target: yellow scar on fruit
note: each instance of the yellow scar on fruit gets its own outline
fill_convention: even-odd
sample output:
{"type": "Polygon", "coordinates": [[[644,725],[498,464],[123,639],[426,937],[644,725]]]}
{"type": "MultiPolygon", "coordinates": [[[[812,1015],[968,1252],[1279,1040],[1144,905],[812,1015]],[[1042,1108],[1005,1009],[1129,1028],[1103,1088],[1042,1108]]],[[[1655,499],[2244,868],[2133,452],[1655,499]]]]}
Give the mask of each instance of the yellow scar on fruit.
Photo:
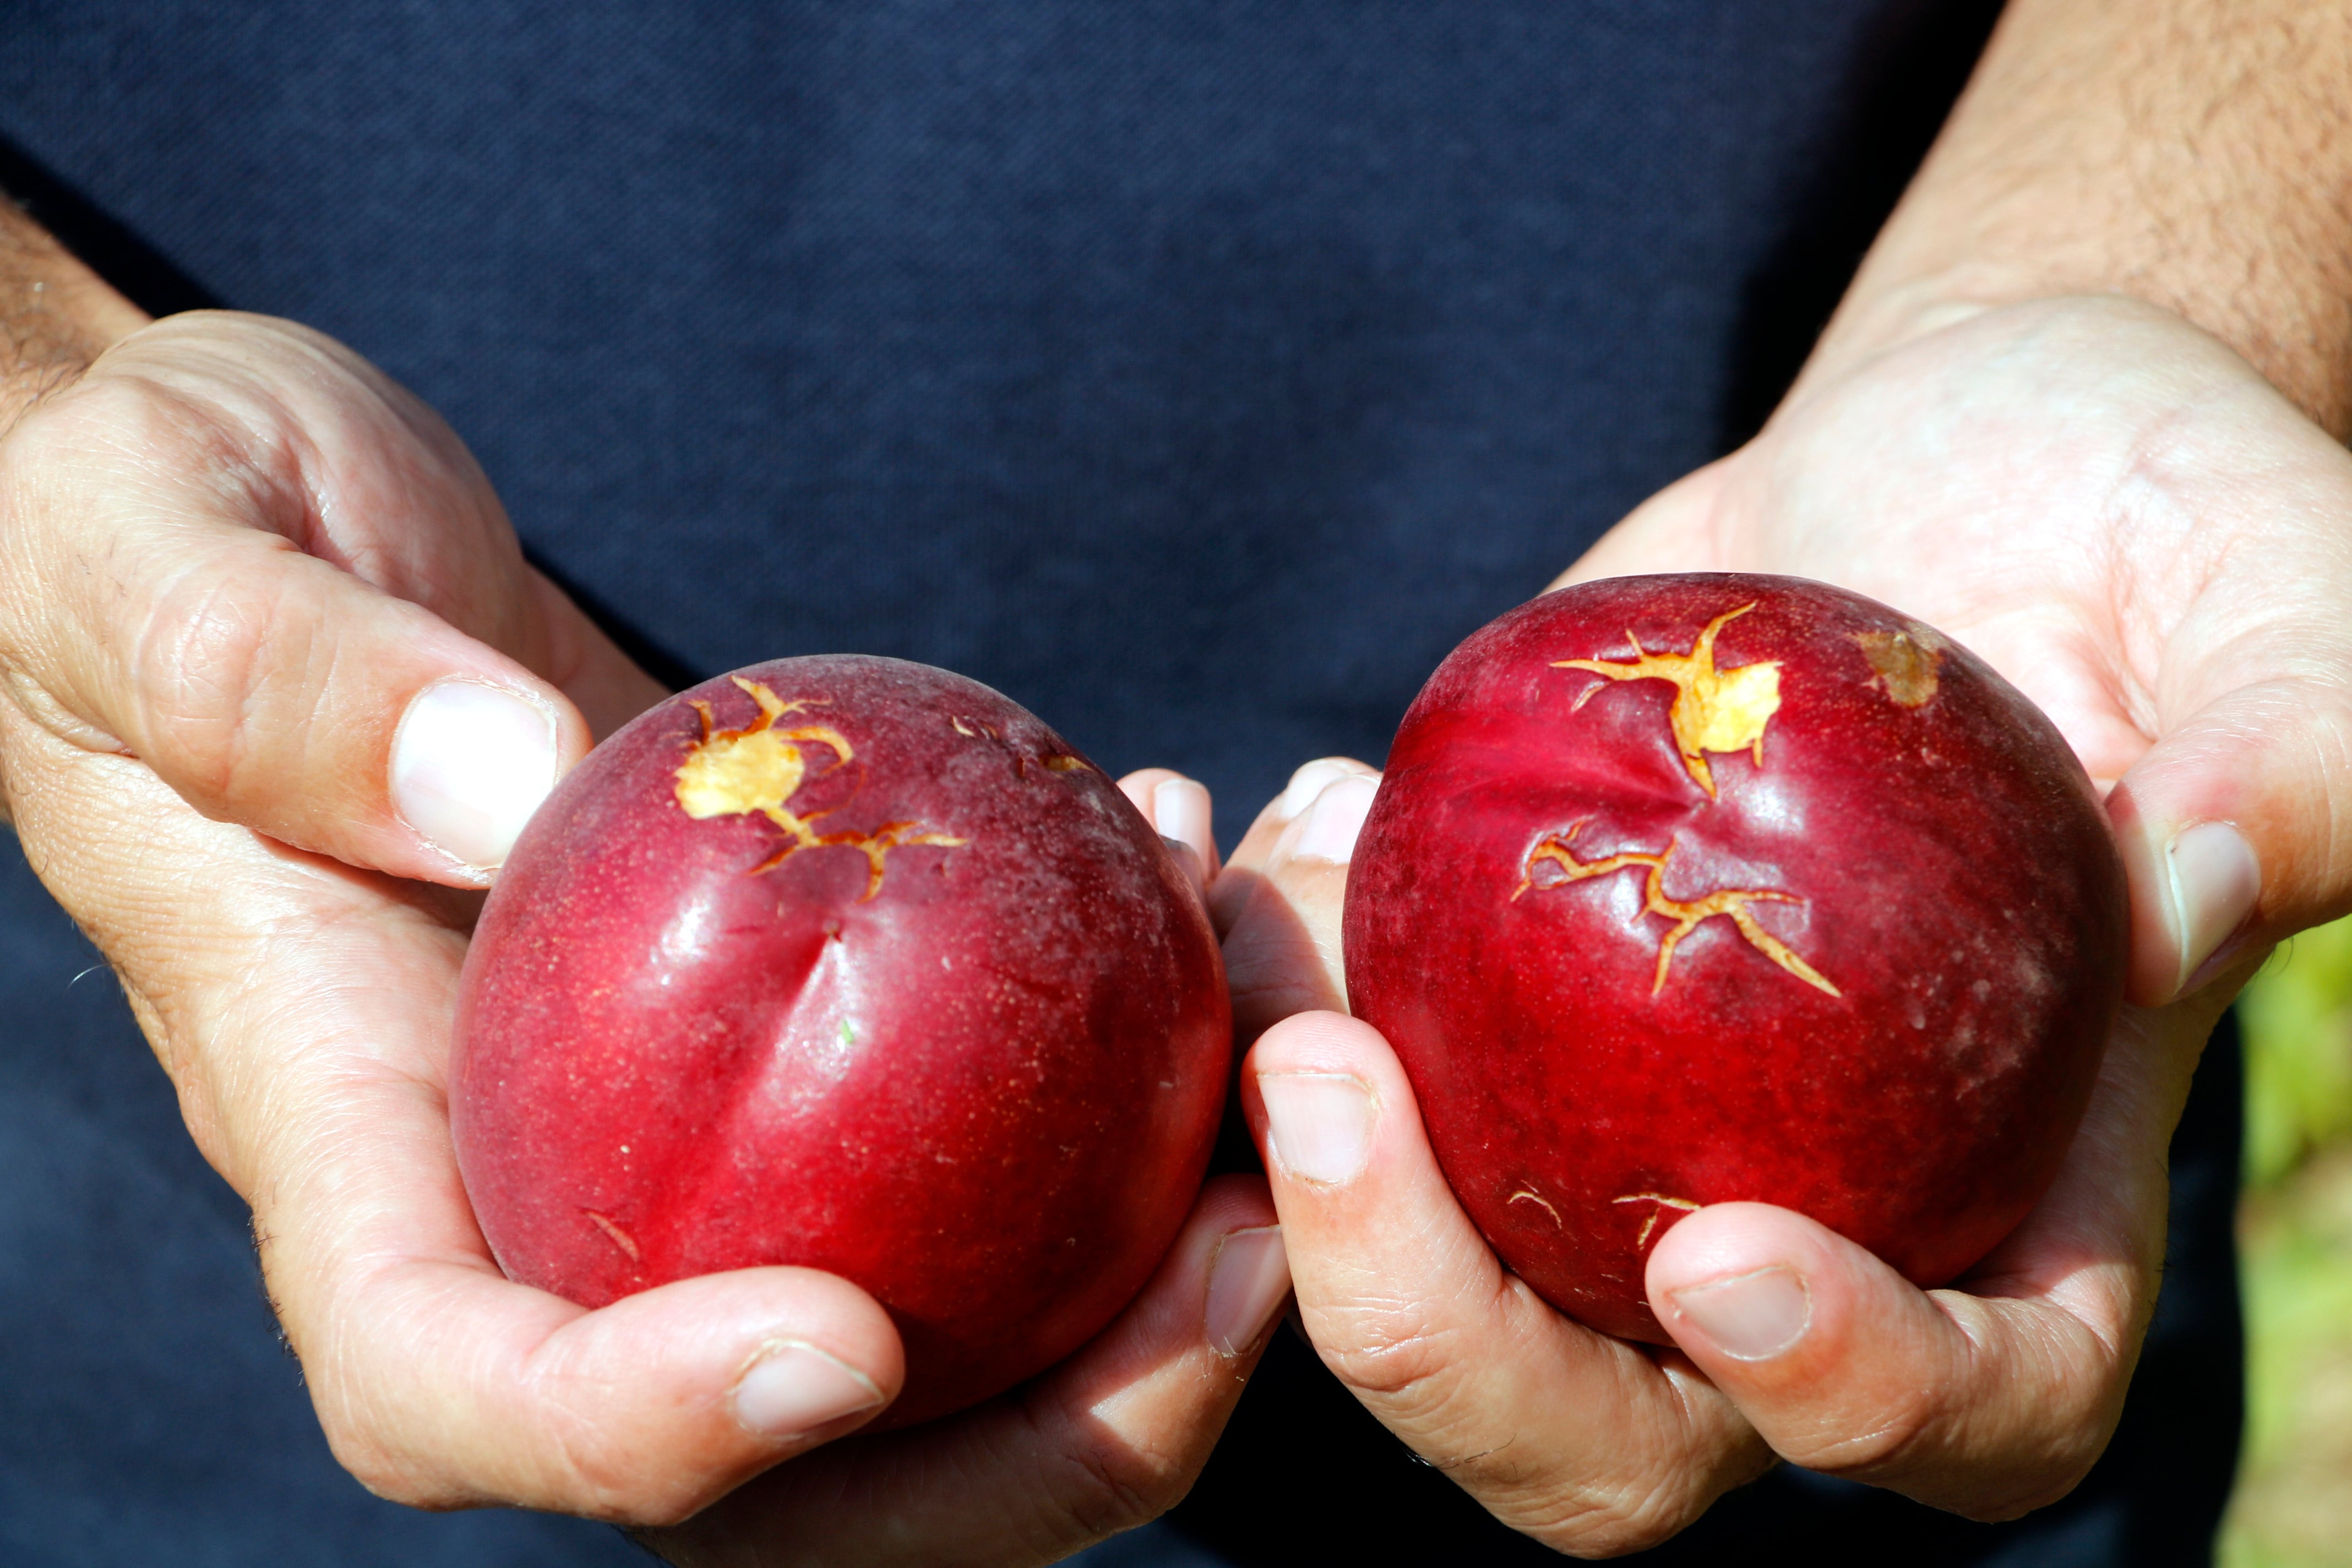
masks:
{"type": "MultiPolygon", "coordinates": [[[[1702,1205],[1690,1200],[1653,1193],[1621,1195],[1612,1199],[1611,1204],[1647,1203],[1685,1212],[1696,1212],[1702,1205]]],[[[1655,1228],[1661,1215],[1654,1207],[1646,1219],[1636,1239],[1637,1250],[1647,1243],[1655,1228]]]]}
{"type": "MultiPolygon", "coordinates": [[[[1552,666],[1591,672],[1615,681],[1663,679],[1678,688],[1669,718],[1676,747],[1689,774],[1712,799],[1717,793],[1706,754],[1748,751],[1760,767],[1765,727],[1780,705],[1778,662],[1767,661],[1718,671],[1714,658],[1715,640],[1724,625],[1757,607],[1753,602],[1717,616],[1699,633],[1689,654],[1652,654],[1629,630],[1627,637],[1636,653],[1632,662],[1583,659],[1555,660],[1552,666]]],[[[1594,684],[1579,696],[1571,710],[1580,710],[1601,687],[1594,684]]]]}
{"type": "Polygon", "coordinates": [[[804,700],[783,701],[766,685],[737,676],[733,682],[757,703],[760,715],[741,730],[718,730],[709,703],[693,700],[701,722],[701,735],[677,771],[675,795],[682,809],[693,820],[760,813],[788,835],[788,841],[751,874],[768,872],[802,849],[842,847],[860,849],[868,858],[869,878],[861,902],[874,899],[883,884],[887,853],[893,848],[921,845],[953,847],[968,841],[924,830],[914,821],[885,823],[871,833],[817,834],[813,824],[828,812],[797,815],[790,804],[812,775],[806,745],[821,744],[835,755],[827,773],[855,760],[851,743],[836,728],[817,723],[780,731],[775,722],[813,706],[804,700]]]}
{"type": "Polygon", "coordinates": [[[1588,862],[1578,858],[1570,847],[1585,822],[1579,820],[1562,836],[1547,836],[1528,855],[1513,902],[1532,888],[1541,890],[1613,874],[1630,868],[1644,868],[1644,912],[1675,922],[1660,941],[1653,988],[1654,996],[1663,992],[1677,944],[1704,921],[1720,916],[1730,920],[1747,941],[1781,969],[1833,997],[1842,995],[1837,987],[1784,943],[1762,928],[1748,906],[1757,902],[1804,902],[1794,895],[1769,889],[1720,889],[1693,901],[1667,898],[1662,884],[1675,847],[1672,840],[1662,853],[1620,852],[1588,862]],[[1556,879],[1538,885],[1535,879],[1540,866],[1552,866],[1556,879]]]}

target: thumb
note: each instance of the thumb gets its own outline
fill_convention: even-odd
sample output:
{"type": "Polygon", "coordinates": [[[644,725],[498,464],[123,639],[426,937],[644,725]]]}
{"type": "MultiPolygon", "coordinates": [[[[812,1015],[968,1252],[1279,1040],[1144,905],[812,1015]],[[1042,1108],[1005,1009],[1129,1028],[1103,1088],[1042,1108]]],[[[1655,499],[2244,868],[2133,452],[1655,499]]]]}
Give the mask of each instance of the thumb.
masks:
{"type": "Polygon", "coordinates": [[[2159,714],[2159,738],[2124,775],[2107,802],[2129,880],[2132,925],[2131,998],[2156,1005],[2200,988],[2270,944],[2352,907],[2352,700],[2342,673],[2352,665],[2352,635],[2342,623],[2339,586],[2315,576],[2266,584],[2257,614],[2238,618],[2200,606],[2171,640],[2159,702],[2183,715],[2159,714]]]}
{"type": "Polygon", "coordinates": [[[283,345],[263,342],[242,358],[153,363],[172,347],[146,347],[136,335],[77,385],[27,415],[0,445],[0,665],[18,702],[48,731],[81,747],[133,754],[199,812],[356,865],[463,887],[485,883],[541,799],[590,743],[586,725],[564,694],[514,658],[296,542],[338,530],[364,534],[532,615],[529,577],[509,534],[478,519],[478,503],[378,388],[313,353],[295,366],[255,363],[283,345]]]}

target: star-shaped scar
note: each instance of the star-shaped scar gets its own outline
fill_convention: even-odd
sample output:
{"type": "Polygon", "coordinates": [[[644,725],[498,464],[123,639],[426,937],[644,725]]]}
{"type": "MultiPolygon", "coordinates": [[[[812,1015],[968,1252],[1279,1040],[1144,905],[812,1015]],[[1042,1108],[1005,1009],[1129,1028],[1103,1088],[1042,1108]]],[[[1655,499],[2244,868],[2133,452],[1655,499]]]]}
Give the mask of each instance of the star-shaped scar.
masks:
{"type": "Polygon", "coordinates": [[[736,675],[733,682],[755,701],[761,712],[751,723],[739,730],[717,730],[709,703],[692,701],[700,717],[702,733],[676,772],[675,795],[688,817],[698,819],[758,813],[786,833],[787,841],[750,874],[768,872],[802,849],[852,847],[866,855],[870,875],[861,902],[874,899],[883,884],[886,857],[891,849],[920,845],[954,848],[967,840],[924,830],[916,821],[886,822],[870,833],[817,834],[814,823],[831,810],[795,814],[791,803],[813,775],[806,748],[813,743],[830,750],[835,761],[814,776],[823,776],[854,761],[852,743],[835,727],[814,723],[780,731],[775,721],[813,706],[806,700],[783,701],[767,686],[736,675]]]}
{"type": "MultiPolygon", "coordinates": [[[[1765,661],[1720,671],[1715,664],[1715,642],[1721,628],[1757,606],[1753,601],[1712,619],[1698,635],[1689,654],[1653,654],[1629,631],[1626,635],[1635,652],[1632,662],[1591,659],[1554,660],[1553,666],[1597,674],[1612,681],[1661,679],[1678,689],[1669,715],[1673,737],[1689,776],[1713,799],[1717,792],[1706,753],[1750,751],[1757,765],[1762,766],[1764,729],[1780,704],[1778,662],[1765,661]]],[[[1571,710],[1580,710],[1603,686],[1595,683],[1579,695],[1571,710]]]]}

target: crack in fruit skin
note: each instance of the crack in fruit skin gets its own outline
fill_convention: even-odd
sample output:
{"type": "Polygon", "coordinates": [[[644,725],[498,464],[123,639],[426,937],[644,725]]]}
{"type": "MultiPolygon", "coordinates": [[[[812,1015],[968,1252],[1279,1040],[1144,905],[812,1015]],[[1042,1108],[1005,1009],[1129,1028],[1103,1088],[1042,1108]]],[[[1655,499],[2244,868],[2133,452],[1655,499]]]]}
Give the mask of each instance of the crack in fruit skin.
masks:
{"type": "Polygon", "coordinates": [[[642,1262],[641,1249],[629,1232],[610,1217],[593,1209],[582,1209],[583,1213],[624,1253],[634,1266],[642,1262]]]}
{"type": "Polygon", "coordinates": [[[1562,1220],[1557,1208],[1530,1187],[1515,1192],[1507,1200],[1506,1204],[1530,1203],[1539,1206],[1547,1213],[1556,1228],[1562,1227],[1562,1220]]]}
{"type": "MultiPolygon", "coordinates": [[[[1612,1205],[1644,1202],[1685,1212],[1696,1212],[1703,1205],[1694,1201],[1654,1193],[1642,1193],[1619,1196],[1611,1200],[1612,1205]]],[[[1635,1241],[1636,1252],[1648,1242],[1661,1216],[1654,1207],[1646,1219],[1635,1241]]]]}
{"type": "Polygon", "coordinates": [[[760,716],[740,730],[718,730],[709,703],[691,701],[700,719],[701,735],[676,773],[675,796],[687,816],[697,820],[759,813],[791,837],[789,841],[748,874],[768,872],[802,849],[842,847],[859,849],[868,858],[868,885],[859,902],[870,901],[881,889],[889,849],[912,846],[961,847],[968,840],[922,830],[919,821],[887,821],[870,833],[818,834],[812,824],[835,808],[798,816],[790,804],[810,778],[809,763],[801,742],[821,743],[835,754],[835,769],[854,761],[852,743],[836,729],[816,723],[782,731],[773,728],[776,721],[814,705],[806,700],[783,701],[766,685],[737,676],[733,682],[757,703],[760,716]]]}
{"type": "Polygon", "coordinates": [[[1843,994],[1806,961],[1761,927],[1746,906],[1759,901],[1802,903],[1804,899],[1774,889],[1720,889],[1695,900],[1676,900],[1664,895],[1664,875],[1677,845],[1672,839],[1663,853],[1620,852],[1591,861],[1578,860],[1570,847],[1588,818],[1572,824],[1565,835],[1547,835],[1528,855],[1521,881],[1511,896],[1514,902],[1533,887],[1538,865],[1548,862],[1559,868],[1559,880],[1545,883],[1538,890],[1611,875],[1626,868],[1644,868],[1644,912],[1676,922],[1660,941],[1652,995],[1662,994],[1678,942],[1708,918],[1729,918],[1750,944],[1786,972],[1835,998],[1843,994]]]}
{"type": "MultiPolygon", "coordinates": [[[[1705,753],[1750,751],[1756,765],[1762,766],[1764,731],[1780,706],[1778,661],[1765,661],[1718,672],[1714,662],[1714,643],[1723,626],[1757,607],[1756,600],[1715,617],[1698,635],[1689,654],[1652,654],[1629,629],[1626,636],[1635,653],[1632,662],[1583,659],[1553,660],[1553,668],[1572,668],[1601,676],[1612,681],[1664,679],[1678,688],[1669,716],[1679,755],[1691,777],[1712,800],[1717,793],[1705,753]]],[[[1571,711],[1580,710],[1603,687],[1595,684],[1578,696],[1571,711]]]]}

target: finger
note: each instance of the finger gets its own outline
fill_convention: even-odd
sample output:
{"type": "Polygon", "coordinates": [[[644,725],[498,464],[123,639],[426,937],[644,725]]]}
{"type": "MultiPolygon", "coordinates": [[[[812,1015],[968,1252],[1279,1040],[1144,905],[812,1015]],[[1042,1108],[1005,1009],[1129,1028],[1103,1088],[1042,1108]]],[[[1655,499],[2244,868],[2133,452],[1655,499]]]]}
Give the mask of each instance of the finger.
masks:
{"type": "Polygon", "coordinates": [[[1352,758],[1336,756],[1314,759],[1295,770],[1285,789],[1261,810],[1235,850],[1231,864],[1234,869],[1263,870],[1290,825],[1303,815],[1331,784],[1349,777],[1365,778],[1377,785],[1381,771],[1352,758]]]}
{"type": "MultiPolygon", "coordinates": [[[[2352,647],[2342,612],[2340,549],[2331,522],[2327,540],[2284,540],[2259,565],[2226,565],[2217,572],[2166,647],[2157,701],[2157,741],[2126,772],[2108,800],[2130,883],[2133,927],[2132,998],[2155,1005],[2206,985],[2242,951],[2263,947],[2352,908],[2352,693],[2342,679],[2352,647]]],[[[2352,501],[2352,461],[2333,448],[2314,461],[2319,475],[2283,477],[2277,502],[2336,516],[2352,501]]]]}
{"type": "Polygon", "coordinates": [[[1203,785],[1171,770],[1153,768],[1129,773],[1118,782],[1122,792],[1160,835],[1204,908],[1217,859],[1209,793],[1203,785]]]}
{"type": "Polygon", "coordinates": [[[2179,605],[2141,701],[2151,710],[2154,742],[2133,762],[2108,799],[2130,884],[2133,926],[2131,997],[2154,1005],[2211,983],[2236,957],[2352,909],[2352,691],[2342,679],[2352,647],[2341,604],[2346,562],[2339,520],[2352,504],[2352,458],[2234,360],[2231,377],[2209,399],[2210,426],[2190,448],[2153,450],[2135,471],[2137,509],[2180,537],[2135,591],[2152,601],[2179,605]],[[2248,530],[2259,530],[2262,550],[2231,546],[2248,530]]]}
{"type": "Polygon", "coordinates": [[[1682,1348],[1738,1405],[1777,1454],[1809,1469],[1886,1487],[1979,1520],[2009,1519],[2063,1497],[2087,1471],[2112,1433],[2132,1360],[2134,1295],[2120,1279],[2105,1279],[2091,1321],[2043,1300],[1977,1297],[1959,1290],[1920,1291],[1870,1253],[1800,1215],[1758,1204],[1718,1204],[1686,1216],[1657,1244],[1646,1274],[1654,1309],[1682,1348]]]}
{"type": "Polygon", "coordinates": [[[1243,1047],[1283,1017],[1308,1010],[1348,1011],[1340,932],[1349,864],[1381,774],[1352,759],[1332,758],[1308,763],[1297,771],[1287,790],[1266,806],[1238,847],[1233,863],[1211,889],[1211,910],[1224,935],[1223,956],[1234,1009],[1236,1042],[1243,1047]]]}
{"type": "MultiPolygon", "coordinates": [[[[898,1342],[886,1311],[849,1282],[806,1268],[749,1269],[675,1282],[593,1311],[500,1279],[486,1261],[410,1255],[362,1269],[337,1267],[338,1300],[286,1301],[289,1337],[312,1374],[321,1421],[337,1459],[376,1495],[427,1509],[507,1503],[632,1524],[667,1524],[692,1516],[762,1470],[864,1426],[897,1397],[904,1372],[898,1342]]],[[[310,1262],[290,1250],[273,1260],[273,1279],[286,1279],[310,1262]]]]}
{"type": "Polygon", "coordinates": [[[2056,1184],[2015,1234],[1952,1289],[1920,1292],[1869,1253],[1800,1215],[1758,1204],[1713,1205],[1681,1220],[1654,1247],[1646,1274],[1650,1300],[1663,1324],[1780,1456],[1807,1468],[1882,1486],[1977,1519],[2008,1519],[2064,1496],[2095,1461],[2112,1434],[2153,1305],[2164,1247],[2168,1189],[2164,1157],[2199,1050],[2219,1011],[2218,999],[2155,1011],[2128,1008],[2104,1062],[2099,1089],[2056,1184]]]}
{"type": "MultiPolygon", "coordinates": [[[[344,1068],[340,1083],[278,1063],[275,1092],[300,1108],[301,1126],[267,1167],[285,1173],[257,1197],[256,1235],[273,1298],[337,1458],[375,1493],[414,1506],[444,1508],[500,1501],[631,1523],[688,1517],[765,1468],[865,1423],[898,1394],[904,1370],[898,1340],[884,1310],[855,1285],[810,1269],[757,1268],[676,1282],[593,1310],[502,1279],[475,1227],[450,1149],[439,1088],[387,1068],[352,1070],[358,1046],[328,1031],[311,1046],[344,1068]],[[350,1125],[369,1128],[365,1140],[331,1136],[350,1125]]],[[[347,988],[354,983],[331,942],[313,942],[327,975],[347,988]]],[[[376,1032],[433,1026],[420,1016],[376,1014],[376,1032]]],[[[430,961],[384,980],[430,984],[430,961]]]]}
{"type": "Polygon", "coordinates": [[[687,1568],[835,1563],[1004,1568],[1050,1562],[1157,1516],[1181,1498],[1208,1456],[1289,1296],[1282,1235],[1262,1180],[1235,1176],[1212,1182],[1151,1282],[1112,1326],[1066,1363],[1024,1387],[966,1415],[826,1449],[773,1471],[681,1529],[649,1533],[647,1543],[687,1568]]]}
{"type": "MultiPolygon", "coordinates": [[[[469,459],[417,433],[427,415],[309,334],[163,322],[118,344],[82,381],[35,410],[9,434],[0,481],[10,525],[0,542],[0,657],[20,704],[54,733],[86,746],[134,753],[200,812],[352,863],[467,887],[485,883],[538,801],[589,743],[586,725],[561,691],[525,665],[414,600],[436,595],[457,619],[512,645],[530,644],[529,574],[469,459]],[[370,518],[382,547],[361,549],[335,520],[353,511],[370,518]],[[435,542],[469,572],[406,557],[435,542]],[[411,597],[361,580],[364,569],[411,597]]],[[[574,625],[572,661],[611,680],[608,658],[574,625]]]]}
{"type": "Polygon", "coordinates": [[[1260,1038],[1244,1068],[1244,1108],[1261,1142],[1306,1328],[1327,1365],[1386,1426],[1507,1523],[1560,1551],[1600,1556],[1654,1543],[1682,1528],[1724,1490],[1759,1474],[1769,1457],[1730,1404],[1675,1357],[1661,1358],[1586,1329],[1556,1312],[1501,1265],[1454,1199],[1429,1148],[1403,1070],[1376,1030],[1329,1013],[1288,1018],[1260,1038]]]}
{"type": "Polygon", "coordinates": [[[867,1418],[898,1389],[898,1342],[880,1307],[847,1282],[804,1269],[757,1269],[667,1286],[593,1311],[501,1279],[473,1221],[449,1143],[445,1071],[463,938],[423,906],[385,897],[405,885],[270,847],[247,831],[202,820],[134,761],[42,743],[18,721],[0,724],[20,787],[26,842],[68,907],[108,952],[174,1082],[198,1146],[254,1206],[257,1244],[275,1306],[337,1457],[379,1494],[424,1507],[507,1501],[612,1519],[672,1520],[694,1511],[762,1468],[867,1418]]]}
{"type": "Polygon", "coordinates": [[[1209,790],[1199,782],[1168,769],[1150,768],[1129,773],[1118,781],[1121,790],[1163,838],[1191,853],[1192,866],[1203,888],[1219,873],[1222,864],[1213,831],[1213,805],[1209,790]]]}

